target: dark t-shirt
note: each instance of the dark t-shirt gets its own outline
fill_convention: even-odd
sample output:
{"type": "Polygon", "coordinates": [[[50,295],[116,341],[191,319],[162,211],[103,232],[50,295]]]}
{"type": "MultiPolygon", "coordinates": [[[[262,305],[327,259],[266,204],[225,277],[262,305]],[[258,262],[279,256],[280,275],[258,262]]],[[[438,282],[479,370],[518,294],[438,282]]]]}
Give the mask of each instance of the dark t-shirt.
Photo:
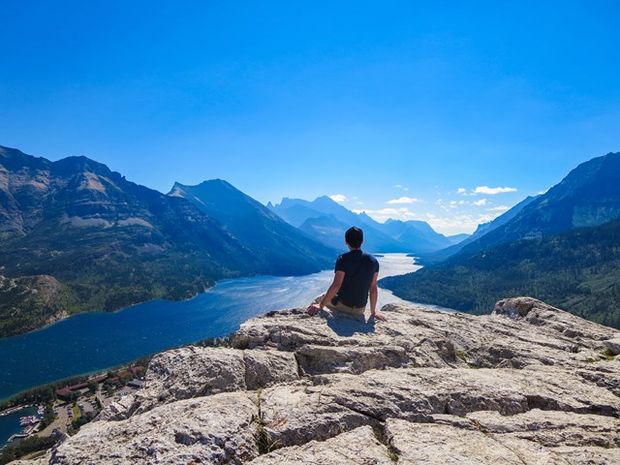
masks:
{"type": "Polygon", "coordinates": [[[350,307],[362,307],[366,305],[370,286],[374,273],[379,271],[379,262],[375,257],[360,250],[353,250],[349,252],[341,255],[336,259],[335,271],[343,271],[345,275],[342,285],[336,297],[337,300],[350,307]]]}

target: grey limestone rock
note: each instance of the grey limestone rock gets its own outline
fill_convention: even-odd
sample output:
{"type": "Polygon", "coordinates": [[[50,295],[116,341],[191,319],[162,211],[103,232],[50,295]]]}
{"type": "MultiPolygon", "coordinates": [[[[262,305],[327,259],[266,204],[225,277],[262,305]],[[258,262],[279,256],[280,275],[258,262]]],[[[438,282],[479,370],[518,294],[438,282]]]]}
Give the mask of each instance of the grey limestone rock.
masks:
{"type": "Polygon", "coordinates": [[[50,463],[61,465],[113,464],[118,465],[134,465],[159,463],[184,465],[191,464],[242,464],[259,455],[254,435],[257,406],[253,399],[245,393],[223,393],[211,396],[179,401],[161,406],[141,415],[135,415],[126,420],[113,422],[99,421],[84,426],[79,433],[59,445],[53,453],[50,463]]]}
{"type": "Polygon", "coordinates": [[[479,316],[433,311],[413,306],[387,305],[381,310],[389,317],[387,322],[366,321],[337,315],[310,317],[299,309],[274,312],[244,323],[232,339],[232,348],[183,347],[154,356],[148,369],[144,389],[109,406],[97,419],[55,447],[47,457],[19,463],[71,465],[144,464],[332,464],[462,464],[489,465],[504,464],[619,465],[620,459],[620,367],[616,347],[620,332],[582,319],[534,299],[523,297],[499,301],[491,315],[479,316]]]}
{"type": "Polygon", "coordinates": [[[325,465],[393,465],[388,448],[378,440],[369,426],[363,426],[324,441],[312,440],[303,445],[283,448],[261,456],[252,461],[250,465],[269,465],[273,464],[284,465],[314,465],[318,464],[325,465]]]}

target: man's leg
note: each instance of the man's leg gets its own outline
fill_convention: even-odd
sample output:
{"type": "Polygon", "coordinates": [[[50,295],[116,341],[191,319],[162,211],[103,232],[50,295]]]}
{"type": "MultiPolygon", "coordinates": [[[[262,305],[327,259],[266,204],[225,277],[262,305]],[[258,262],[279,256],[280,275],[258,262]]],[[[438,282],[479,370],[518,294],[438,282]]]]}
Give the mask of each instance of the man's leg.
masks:
{"type": "MultiPolygon", "coordinates": [[[[340,302],[336,304],[330,303],[332,302],[327,302],[325,305],[326,308],[330,310],[339,312],[354,316],[363,316],[365,312],[365,308],[355,308],[345,305],[340,302]]],[[[323,298],[324,298],[325,294],[321,294],[313,301],[313,305],[319,305],[323,298]]]]}
{"type": "Polygon", "coordinates": [[[350,307],[341,303],[337,303],[339,304],[333,305],[329,309],[353,316],[364,316],[365,312],[365,308],[363,307],[358,308],[350,307]]]}

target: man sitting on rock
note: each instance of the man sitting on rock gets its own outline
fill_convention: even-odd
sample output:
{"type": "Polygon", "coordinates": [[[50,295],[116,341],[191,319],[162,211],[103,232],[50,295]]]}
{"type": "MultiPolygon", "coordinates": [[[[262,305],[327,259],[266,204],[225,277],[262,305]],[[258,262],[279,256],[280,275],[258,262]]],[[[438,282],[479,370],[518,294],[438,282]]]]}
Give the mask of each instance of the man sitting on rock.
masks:
{"type": "Polygon", "coordinates": [[[320,312],[325,307],[330,310],[363,317],[368,298],[370,294],[370,304],[371,316],[378,320],[386,320],[385,316],[376,310],[378,292],[377,283],[379,267],[378,259],[362,251],[361,246],[363,242],[363,231],[356,227],[350,227],[345,234],[345,242],[350,251],[339,256],[336,261],[334,279],[326,293],[318,297],[308,308],[308,313],[314,315],[320,312]]]}

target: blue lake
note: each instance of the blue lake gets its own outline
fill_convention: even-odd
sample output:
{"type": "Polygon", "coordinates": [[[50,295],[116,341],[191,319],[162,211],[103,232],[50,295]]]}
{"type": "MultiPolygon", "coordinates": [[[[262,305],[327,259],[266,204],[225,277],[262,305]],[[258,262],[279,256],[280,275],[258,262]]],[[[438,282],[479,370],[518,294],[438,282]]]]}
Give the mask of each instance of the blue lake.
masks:
{"type": "MultiPolygon", "coordinates": [[[[217,336],[224,336],[238,329],[239,325],[248,319],[269,311],[306,305],[315,297],[326,290],[333,276],[332,270],[299,277],[282,277],[262,276],[221,281],[212,288],[190,300],[178,302],[157,300],[134,306],[113,313],[95,312],[76,315],[36,331],[10,338],[0,339],[0,400],[27,389],[67,377],[112,367],[169,348],[217,336]]],[[[420,267],[403,254],[387,254],[379,258],[381,265],[380,277],[414,271],[420,267]]],[[[379,309],[384,303],[402,301],[382,288],[379,295],[379,309]]]]}

